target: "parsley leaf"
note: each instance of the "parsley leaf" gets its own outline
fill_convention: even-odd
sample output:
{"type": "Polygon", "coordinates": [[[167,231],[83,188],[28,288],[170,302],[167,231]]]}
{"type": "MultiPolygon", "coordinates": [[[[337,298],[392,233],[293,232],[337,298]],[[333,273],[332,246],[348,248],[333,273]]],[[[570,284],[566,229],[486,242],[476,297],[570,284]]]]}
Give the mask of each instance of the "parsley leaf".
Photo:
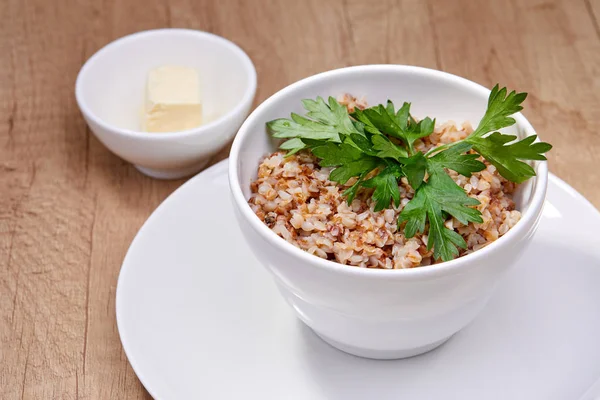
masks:
{"type": "Polygon", "coordinates": [[[360,134],[352,134],[344,138],[344,142],[349,144],[364,153],[373,156],[377,156],[377,152],[373,145],[372,141],[367,137],[360,134]]]}
{"type": "Polygon", "coordinates": [[[427,161],[429,165],[435,168],[447,168],[467,177],[471,176],[473,172],[479,172],[486,168],[485,164],[478,160],[479,156],[478,154],[463,154],[471,150],[471,144],[466,142],[461,142],[455,146],[447,148],[446,150],[440,152],[429,158],[427,161]]]}
{"type": "Polygon", "coordinates": [[[487,109],[483,117],[475,131],[470,135],[473,137],[480,137],[485,134],[514,124],[515,120],[510,116],[522,110],[521,104],[527,98],[527,93],[517,93],[514,90],[507,94],[506,86],[500,89],[498,83],[492,90],[488,99],[488,104],[487,109]]]}
{"type": "Polygon", "coordinates": [[[344,134],[349,135],[352,133],[358,133],[350,118],[346,107],[338,103],[333,97],[329,97],[327,105],[322,97],[317,97],[316,101],[308,99],[303,100],[302,102],[306,110],[308,110],[307,116],[310,118],[331,126],[335,127],[338,132],[344,134]]]}
{"type": "Polygon", "coordinates": [[[327,143],[323,145],[313,147],[312,152],[316,157],[320,158],[320,165],[324,167],[337,167],[330,174],[329,180],[344,184],[352,177],[364,175],[374,169],[381,163],[380,159],[364,154],[362,151],[347,143],[338,144],[332,143],[327,143]]]}
{"type": "Polygon", "coordinates": [[[433,181],[428,187],[428,191],[441,205],[442,210],[456,218],[463,224],[467,225],[469,222],[482,223],[481,213],[477,209],[466,206],[476,206],[480,204],[478,200],[470,197],[465,193],[464,189],[459,186],[442,170],[431,168],[427,168],[430,175],[428,182],[433,181]]]}
{"type": "Polygon", "coordinates": [[[386,106],[386,110],[390,116],[392,116],[396,123],[401,127],[405,129],[411,121],[409,120],[410,116],[410,109],[411,103],[404,102],[401,108],[396,112],[393,103],[388,99],[386,106]]]}
{"type": "Polygon", "coordinates": [[[502,134],[499,132],[495,132],[490,135],[483,137],[469,137],[465,140],[474,147],[473,149],[495,166],[503,177],[513,182],[521,183],[535,175],[535,170],[528,164],[519,160],[547,160],[543,154],[549,151],[553,147],[549,144],[544,142],[534,142],[537,137],[535,134],[511,144],[506,144],[518,139],[515,135],[502,134]]]}
{"type": "Polygon", "coordinates": [[[287,152],[286,156],[289,156],[294,154],[308,147],[307,146],[300,138],[292,138],[282,143],[279,147],[279,148],[283,150],[287,150],[287,152]]]}
{"type": "Polygon", "coordinates": [[[368,130],[375,133],[379,131],[402,140],[407,144],[411,153],[415,151],[413,147],[415,141],[421,138],[428,136],[433,132],[435,121],[427,117],[417,123],[410,115],[410,103],[404,103],[402,107],[396,112],[393,104],[389,99],[386,107],[380,105],[362,110],[358,110],[353,113],[354,117],[363,123],[368,130]]]}
{"type": "Polygon", "coordinates": [[[428,168],[430,176],[427,182],[422,184],[416,191],[415,196],[409,201],[400,214],[398,224],[406,223],[404,230],[406,238],[413,237],[417,232],[424,233],[426,221],[430,222],[429,227],[427,249],[434,248],[434,258],[448,261],[458,256],[458,247],[466,249],[466,244],[463,238],[457,233],[445,227],[444,223],[445,219],[444,212],[456,218],[464,224],[471,222],[483,223],[479,210],[468,207],[480,204],[478,200],[468,197],[462,188],[455,183],[439,166],[433,165],[428,168]]]}
{"type": "Polygon", "coordinates": [[[422,153],[418,152],[413,156],[409,158],[405,149],[391,142],[388,138],[383,135],[373,135],[371,139],[373,143],[373,148],[377,151],[376,156],[382,158],[391,158],[403,165],[402,172],[407,178],[411,186],[415,189],[419,187],[425,175],[426,164],[426,160],[422,153]]]}
{"type": "Polygon", "coordinates": [[[402,161],[404,165],[403,171],[409,183],[414,190],[418,189],[422,183],[425,176],[426,169],[427,165],[427,161],[423,154],[419,152],[413,156],[402,161]]]}
{"type": "Polygon", "coordinates": [[[408,154],[406,150],[390,141],[386,136],[380,134],[372,136],[371,140],[373,144],[373,149],[377,151],[376,156],[382,158],[390,158],[398,160],[408,157],[408,154]]]}
{"type": "Polygon", "coordinates": [[[373,133],[381,133],[381,132],[400,139],[404,139],[404,135],[403,133],[407,126],[402,127],[395,118],[394,114],[390,114],[386,108],[382,104],[362,110],[357,110],[352,114],[355,118],[365,124],[365,128],[370,130],[373,133]]]}
{"type": "Polygon", "coordinates": [[[396,166],[391,165],[385,168],[378,174],[372,178],[363,182],[362,181],[362,186],[370,188],[375,188],[372,197],[376,202],[374,211],[377,212],[390,207],[390,201],[393,201],[396,207],[398,207],[400,203],[400,194],[397,179],[401,174],[400,169],[396,166]]]}
{"type": "Polygon", "coordinates": [[[304,139],[323,140],[337,142],[341,142],[337,129],[333,126],[327,125],[323,123],[313,121],[300,116],[300,115],[291,113],[292,120],[284,119],[278,119],[268,122],[267,127],[274,138],[295,138],[304,139]]]}
{"type": "MultiPolygon", "coordinates": [[[[517,138],[513,135],[503,134],[499,132],[490,132],[513,125],[515,121],[511,115],[522,110],[521,103],[525,100],[527,93],[508,92],[506,88],[500,88],[497,84],[491,91],[488,101],[488,107],[476,130],[465,139],[461,141],[444,145],[429,151],[427,155],[436,154],[429,159],[433,162],[439,159],[440,155],[449,151],[453,159],[457,157],[458,149],[467,149],[465,143],[496,167],[498,171],[504,178],[517,183],[521,183],[535,175],[534,169],[528,164],[520,160],[547,160],[543,155],[553,147],[549,144],[544,142],[534,143],[536,136],[532,135],[520,141],[514,142],[517,138]]],[[[467,176],[464,172],[468,173],[476,172],[476,157],[466,154],[460,161],[445,166],[467,176]],[[462,171],[456,170],[458,166],[462,171]],[[473,159],[464,158],[465,156],[473,159]]]]}
{"type": "Polygon", "coordinates": [[[360,176],[371,171],[379,166],[380,162],[377,158],[367,156],[363,158],[341,165],[333,170],[330,174],[329,179],[332,181],[344,184],[352,177],[360,176]]]}
{"type": "Polygon", "coordinates": [[[416,124],[412,123],[409,128],[410,130],[408,134],[409,143],[412,147],[412,143],[417,140],[428,136],[432,134],[434,130],[435,124],[435,119],[431,119],[428,117],[426,117],[420,121],[416,124]]]}
{"type": "Polygon", "coordinates": [[[326,144],[318,146],[312,148],[312,153],[320,159],[320,166],[327,167],[337,166],[357,160],[363,157],[363,153],[361,151],[350,145],[345,143],[340,144],[326,143],[326,144]]]}
{"type": "Polygon", "coordinates": [[[277,119],[267,123],[267,127],[274,138],[293,138],[315,140],[324,140],[339,143],[341,142],[340,134],[345,135],[363,135],[355,126],[349,115],[346,107],[338,103],[333,97],[329,97],[328,105],[320,96],[315,100],[303,100],[303,104],[308,113],[306,114],[307,118],[294,113],[291,114],[291,119],[277,119]]]}

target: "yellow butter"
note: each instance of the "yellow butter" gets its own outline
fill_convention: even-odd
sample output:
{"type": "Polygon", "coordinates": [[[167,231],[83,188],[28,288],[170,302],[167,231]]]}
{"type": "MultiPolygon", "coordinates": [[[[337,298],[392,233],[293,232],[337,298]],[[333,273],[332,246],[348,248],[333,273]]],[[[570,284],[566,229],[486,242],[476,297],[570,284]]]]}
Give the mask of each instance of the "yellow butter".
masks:
{"type": "Polygon", "coordinates": [[[200,89],[198,73],[195,69],[181,66],[163,66],[150,71],[148,75],[144,119],[143,124],[146,132],[169,132],[190,129],[202,124],[202,106],[200,98],[200,89]]]}

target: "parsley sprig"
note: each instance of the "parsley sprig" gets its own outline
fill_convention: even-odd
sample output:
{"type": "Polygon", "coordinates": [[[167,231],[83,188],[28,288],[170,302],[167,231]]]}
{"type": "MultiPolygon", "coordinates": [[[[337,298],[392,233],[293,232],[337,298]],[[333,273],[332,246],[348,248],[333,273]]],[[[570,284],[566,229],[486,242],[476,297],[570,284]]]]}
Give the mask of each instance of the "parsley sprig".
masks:
{"type": "Polygon", "coordinates": [[[534,170],[525,160],[546,160],[544,154],[552,148],[550,144],[537,141],[535,134],[518,141],[517,136],[502,133],[497,130],[513,125],[515,121],[511,116],[520,111],[527,94],[508,91],[496,85],[490,93],[486,112],[475,130],[465,139],[437,147],[424,154],[415,149],[415,142],[434,133],[435,120],[427,117],[417,122],[410,113],[411,104],[405,102],[397,111],[392,101],[349,114],[347,108],[330,96],[326,102],[323,98],[302,100],[307,113],[303,117],[292,112],[291,119],[277,119],[267,123],[267,127],[274,138],[288,139],[279,146],[290,155],[302,150],[311,151],[323,167],[334,167],[328,179],[344,186],[352,177],[357,180],[343,192],[349,204],[361,188],[373,189],[372,196],[375,212],[400,204],[399,178],[406,177],[415,194],[402,210],[398,219],[399,228],[403,227],[405,236],[409,238],[428,229],[428,250],[433,249],[434,258],[448,261],[459,255],[459,248],[466,248],[466,243],[461,235],[445,226],[444,222],[450,215],[464,224],[482,222],[481,213],[475,208],[480,202],[470,196],[448,175],[447,170],[452,170],[467,177],[486,168],[479,156],[494,165],[503,178],[520,184],[536,174],[534,170]]]}

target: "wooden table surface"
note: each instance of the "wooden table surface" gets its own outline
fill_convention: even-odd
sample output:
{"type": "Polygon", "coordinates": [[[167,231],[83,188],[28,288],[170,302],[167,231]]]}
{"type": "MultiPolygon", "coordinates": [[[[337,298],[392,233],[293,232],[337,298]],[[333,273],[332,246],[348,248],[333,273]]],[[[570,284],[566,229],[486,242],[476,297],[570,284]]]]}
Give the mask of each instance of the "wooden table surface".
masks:
{"type": "MultiPolygon", "coordinates": [[[[524,112],[542,137],[556,146],[549,156],[551,171],[564,179],[600,207],[600,29],[600,0],[425,1],[417,0],[381,1],[271,1],[113,0],[93,1],[1,0],[0,5],[0,249],[0,399],[110,399],[149,398],[128,363],[120,343],[115,320],[115,291],[118,272],[130,241],[152,210],[184,181],[157,181],[144,176],[102,146],[87,128],[76,106],[73,92],[76,75],[86,59],[108,42],[132,32],[159,27],[186,27],[217,33],[239,44],[255,62],[259,82],[255,105],[286,85],[317,72],[350,65],[373,63],[411,64],[440,69],[469,78],[489,87],[497,82],[529,93],[524,112]]],[[[227,148],[214,161],[227,157],[227,148]]]]}

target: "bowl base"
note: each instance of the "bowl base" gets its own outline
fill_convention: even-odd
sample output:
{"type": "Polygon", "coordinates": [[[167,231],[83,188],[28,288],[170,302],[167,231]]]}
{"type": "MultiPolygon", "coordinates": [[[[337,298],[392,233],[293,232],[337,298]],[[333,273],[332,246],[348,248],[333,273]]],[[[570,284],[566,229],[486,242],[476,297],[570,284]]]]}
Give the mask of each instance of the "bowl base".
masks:
{"type": "Polygon", "coordinates": [[[378,350],[361,348],[341,343],[315,332],[321,339],[333,347],[346,353],[356,356],[364,358],[383,360],[403,359],[423,354],[435,349],[445,343],[452,335],[443,339],[424,346],[421,346],[416,348],[396,350],[378,350]]]}
{"type": "Polygon", "coordinates": [[[204,168],[210,160],[209,158],[199,163],[194,165],[181,168],[167,169],[156,169],[143,167],[139,165],[133,165],[139,172],[152,178],[164,180],[170,180],[182,178],[194,175],[204,168]]]}

